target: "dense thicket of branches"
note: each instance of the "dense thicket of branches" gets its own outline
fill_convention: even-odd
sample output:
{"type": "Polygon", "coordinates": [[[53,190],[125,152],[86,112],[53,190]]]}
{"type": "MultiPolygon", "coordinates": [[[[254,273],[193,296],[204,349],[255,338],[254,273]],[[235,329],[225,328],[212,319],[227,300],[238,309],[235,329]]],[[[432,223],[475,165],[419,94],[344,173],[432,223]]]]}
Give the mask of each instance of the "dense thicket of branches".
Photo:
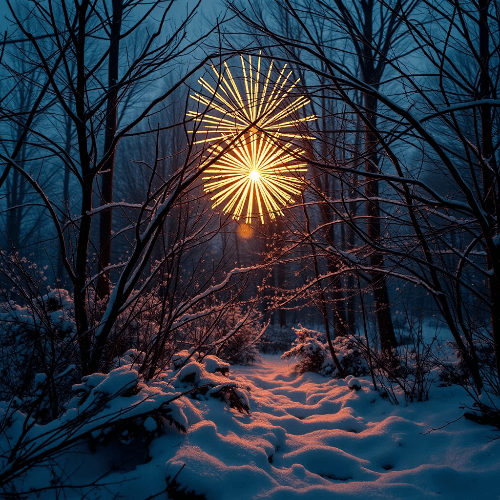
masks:
{"type": "Polygon", "coordinates": [[[72,366],[73,382],[90,373],[109,370],[115,357],[132,348],[142,350],[141,373],[149,380],[162,370],[177,349],[198,349],[221,354],[228,339],[239,339],[233,352],[255,342],[267,320],[286,346],[299,309],[301,322],[324,331],[338,377],[346,373],[335,355],[339,337],[355,339],[357,351],[366,353],[372,375],[375,367],[391,380],[399,380],[405,362],[398,351],[416,323],[444,325],[451,335],[463,382],[476,393],[500,394],[500,214],[499,153],[500,3],[495,0],[448,1],[416,0],[284,0],[227,2],[228,22],[215,21],[204,31],[196,16],[198,5],[180,16],[173,2],[129,0],[75,2],[9,3],[12,26],[1,48],[0,140],[0,271],[3,350],[14,353],[18,325],[23,317],[26,345],[35,345],[32,359],[23,351],[0,390],[0,396],[33,394],[33,376],[40,371],[48,376],[44,419],[55,418],[64,406],[57,395],[59,375],[72,366]],[[298,144],[306,152],[309,165],[303,196],[286,210],[286,216],[265,226],[254,224],[249,240],[236,222],[211,209],[200,185],[202,146],[195,144],[196,127],[184,118],[194,80],[210,62],[217,65],[234,54],[259,53],[291,67],[301,83],[293,90],[311,99],[306,110],[318,117],[298,144]],[[55,310],[71,324],[65,326],[50,319],[55,310]]]}
{"type": "MultiPolygon", "coordinates": [[[[105,369],[119,350],[135,347],[126,332],[139,311],[155,311],[159,331],[148,347],[150,366],[145,361],[144,370],[150,377],[156,371],[167,338],[185,315],[201,314],[208,307],[207,298],[221,293],[229,301],[239,295],[228,291],[243,279],[241,273],[228,274],[223,260],[229,256],[212,252],[212,241],[218,241],[221,225],[207,209],[196,186],[199,160],[184,122],[185,84],[212,56],[195,56],[198,45],[210,34],[210,29],[194,39],[186,32],[197,10],[196,5],[173,26],[173,3],[116,0],[112,5],[99,2],[40,4],[25,9],[9,4],[13,25],[13,38],[2,53],[4,74],[1,123],[3,140],[1,185],[6,230],[3,235],[4,250],[47,267],[44,277],[51,288],[69,287],[74,303],[75,337],[78,347],[79,368],[83,375],[105,369]],[[122,198],[113,199],[113,181],[122,198]]],[[[25,305],[22,281],[29,277],[21,264],[23,276],[3,274],[5,292],[25,305]]]]}
{"type": "MultiPolygon", "coordinates": [[[[372,289],[381,345],[388,345],[392,327],[379,316],[388,309],[388,299],[381,299],[387,278],[398,289],[403,281],[416,284],[418,295],[431,294],[440,317],[446,322],[478,391],[489,375],[479,373],[477,349],[492,348],[497,374],[500,367],[500,339],[497,331],[498,313],[499,256],[498,251],[498,144],[494,141],[498,128],[497,108],[499,31],[497,2],[431,2],[366,0],[359,2],[277,2],[269,4],[229,4],[242,20],[241,28],[273,56],[294,65],[301,74],[320,116],[318,141],[312,146],[315,174],[311,180],[320,214],[328,207],[330,215],[320,218],[314,230],[318,256],[338,262],[318,279],[338,287],[333,277],[355,274],[372,289]]],[[[342,289],[349,294],[346,277],[342,289]]]]}

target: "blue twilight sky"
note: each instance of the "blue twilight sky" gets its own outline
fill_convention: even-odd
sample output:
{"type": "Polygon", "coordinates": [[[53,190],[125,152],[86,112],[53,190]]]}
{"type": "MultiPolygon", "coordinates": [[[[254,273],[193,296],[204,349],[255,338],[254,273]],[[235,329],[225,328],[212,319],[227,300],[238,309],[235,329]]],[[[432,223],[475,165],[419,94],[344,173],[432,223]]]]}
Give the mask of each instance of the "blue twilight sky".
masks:
{"type": "MultiPolygon", "coordinates": [[[[222,0],[202,0],[199,13],[194,23],[199,23],[206,22],[219,16],[220,16],[224,9],[222,0]]],[[[0,0],[0,31],[2,38],[6,29],[10,35],[13,29],[12,24],[8,20],[11,16],[6,0],[0,0]]],[[[177,0],[173,7],[174,12],[180,16],[184,14],[189,6],[195,5],[195,0],[177,0]]],[[[21,0],[10,0],[12,7],[21,4],[21,0]]],[[[195,27],[192,23],[191,28],[195,27]]],[[[24,3],[28,3],[25,0],[24,3]]]]}
{"type": "Polygon", "coordinates": [[[8,9],[7,4],[5,0],[0,0],[0,33],[1,31],[2,35],[7,28],[8,24],[5,18],[7,14],[8,9]]]}

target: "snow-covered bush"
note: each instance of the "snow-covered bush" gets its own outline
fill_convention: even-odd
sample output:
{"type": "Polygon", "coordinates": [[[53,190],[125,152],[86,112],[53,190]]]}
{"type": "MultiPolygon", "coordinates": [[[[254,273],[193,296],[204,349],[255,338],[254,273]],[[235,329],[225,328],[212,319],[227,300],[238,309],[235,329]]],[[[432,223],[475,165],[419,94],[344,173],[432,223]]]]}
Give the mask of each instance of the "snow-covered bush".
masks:
{"type": "MultiPolygon", "coordinates": [[[[163,310],[160,299],[154,291],[138,296],[132,305],[124,310],[117,318],[112,328],[105,346],[100,369],[102,371],[107,372],[116,366],[116,361],[121,359],[125,353],[134,350],[141,352],[145,352],[149,343],[158,331],[161,320],[161,315],[163,310]]],[[[103,310],[96,315],[95,322],[103,312],[103,310]]],[[[105,307],[104,303],[100,304],[101,310],[105,307]]],[[[172,352],[176,349],[169,344],[172,352]]],[[[96,296],[96,302],[100,302],[96,296]]]]}
{"type": "MultiPolygon", "coordinates": [[[[341,337],[336,338],[333,342],[335,352],[339,360],[346,375],[350,375],[357,377],[368,375],[370,372],[369,363],[364,352],[360,347],[360,343],[364,343],[364,337],[341,337]]],[[[332,366],[332,371],[335,367],[330,359],[330,363],[332,366]]]]}
{"type": "MultiPolygon", "coordinates": [[[[38,422],[46,422],[58,416],[62,410],[70,392],[70,388],[79,375],[77,350],[75,339],[75,326],[73,304],[68,292],[62,289],[49,289],[43,282],[43,274],[33,272],[31,294],[18,295],[2,290],[3,300],[0,304],[0,400],[9,400],[15,396],[21,402],[20,407],[31,411],[38,422]],[[17,297],[17,302],[8,297],[13,296],[17,297]]],[[[7,272],[3,267],[2,272],[7,272]]]]}
{"type": "Polygon", "coordinates": [[[246,327],[243,327],[227,340],[221,342],[220,347],[215,350],[218,356],[226,360],[232,364],[249,365],[256,363],[259,359],[259,354],[258,343],[260,333],[260,329],[250,326],[246,327]]]}
{"type": "Polygon", "coordinates": [[[148,451],[153,440],[160,435],[166,433],[186,432],[190,422],[199,412],[195,406],[196,401],[210,401],[217,406],[217,399],[241,413],[249,413],[249,400],[246,390],[233,379],[228,378],[229,365],[213,355],[203,357],[195,352],[191,358],[182,353],[174,359],[185,361],[165,371],[153,380],[146,381],[139,371],[140,361],[145,354],[131,349],[115,362],[117,366],[108,373],[96,373],[83,377],[72,389],[73,396],[64,406],[64,412],[52,421],[36,425],[29,412],[23,411],[18,400],[0,401],[0,484],[8,485],[15,481],[21,482],[24,475],[35,467],[49,469],[54,458],[73,448],[80,450],[86,446],[93,451],[100,449],[104,465],[108,455],[114,456],[107,465],[111,471],[114,458],[122,463],[148,461],[148,451]],[[115,456],[117,444],[121,446],[119,456],[115,456]]]}
{"type": "Polygon", "coordinates": [[[292,348],[284,353],[281,357],[287,359],[294,357],[298,360],[295,370],[299,373],[314,372],[326,375],[324,370],[328,367],[327,348],[321,340],[321,333],[300,326],[295,329],[297,337],[293,343],[292,348]]]}
{"type": "Polygon", "coordinates": [[[438,364],[434,354],[434,339],[426,343],[423,338],[421,324],[417,323],[408,326],[399,338],[404,339],[404,343],[391,350],[377,350],[372,348],[373,341],[369,345],[364,337],[351,337],[352,341],[368,365],[372,367],[372,376],[381,393],[386,395],[393,403],[397,404],[401,395],[407,402],[420,401],[427,401],[433,380],[433,371],[438,364]]]}
{"type": "Polygon", "coordinates": [[[440,386],[463,385],[467,385],[469,377],[465,364],[461,361],[457,360],[454,362],[444,362],[440,363],[438,371],[439,384],[440,386]]]}
{"type": "Polygon", "coordinates": [[[187,357],[185,351],[174,357],[178,360],[184,358],[184,360],[177,372],[173,384],[175,387],[184,391],[189,391],[190,397],[201,399],[215,398],[224,402],[230,407],[235,409],[243,413],[249,413],[249,401],[246,393],[237,382],[228,379],[229,365],[217,357],[212,355],[204,357],[198,353],[193,353],[193,357],[187,357]]]}
{"type": "MultiPolygon", "coordinates": [[[[449,340],[440,348],[439,355],[438,374],[441,385],[448,386],[454,384],[466,387],[470,386],[470,375],[468,372],[466,364],[461,357],[455,342],[449,340]]],[[[487,393],[500,397],[500,386],[495,374],[495,367],[494,348],[491,341],[486,335],[475,341],[475,355],[483,378],[483,382],[487,393]]],[[[500,410],[500,407],[491,410],[500,410]]]]}
{"type": "MultiPolygon", "coordinates": [[[[324,376],[338,377],[338,371],[331,358],[330,351],[326,342],[325,334],[299,326],[295,330],[297,337],[291,349],[284,353],[282,357],[288,359],[294,357],[298,360],[295,370],[300,373],[304,373],[308,371],[319,373],[324,376]]],[[[346,375],[352,375],[356,377],[369,374],[369,367],[359,347],[359,344],[356,339],[349,337],[337,337],[333,342],[335,352],[346,375]]]]}

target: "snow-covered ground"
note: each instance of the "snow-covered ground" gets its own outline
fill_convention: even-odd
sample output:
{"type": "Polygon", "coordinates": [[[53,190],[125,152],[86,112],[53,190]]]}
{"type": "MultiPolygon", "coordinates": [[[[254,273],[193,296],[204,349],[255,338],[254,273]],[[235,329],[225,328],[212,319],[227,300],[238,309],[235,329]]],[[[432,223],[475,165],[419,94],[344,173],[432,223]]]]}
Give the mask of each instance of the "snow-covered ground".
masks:
{"type": "Polygon", "coordinates": [[[374,392],[368,377],[357,380],[333,380],[309,373],[298,375],[292,371],[292,365],[276,356],[265,355],[258,366],[231,367],[230,376],[248,391],[250,414],[240,413],[214,398],[195,400],[184,398],[179,406],[188,423],[186,435],[169,426],[167,432],[153,440],[148,453],[132,444],[100,447],[92,453],[84,447],[72,451],[63,478],[74,484],[92,483],[113,464],[117,470],[99,480],[103,487],[64,491],[67,498],[81,498],[85,490],[89,498],[143,500],[165,490],[166,478],[177,476],[176,481],[189,490],[206,496],[207,500],[239,500],[262,499],[278,500],[367,499],[500,499],[500,432],[465,420],[460,405],[470,403],[467,396],[458,386],[433,388],[429,402],[394,406],[374,392]]]}

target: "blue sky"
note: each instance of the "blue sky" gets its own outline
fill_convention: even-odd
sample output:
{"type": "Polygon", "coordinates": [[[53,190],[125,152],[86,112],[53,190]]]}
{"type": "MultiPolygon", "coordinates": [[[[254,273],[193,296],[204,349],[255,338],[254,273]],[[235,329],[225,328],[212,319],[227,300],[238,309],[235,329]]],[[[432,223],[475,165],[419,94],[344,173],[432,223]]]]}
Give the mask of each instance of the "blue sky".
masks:
{"type": "Polygon", "coordinates": [[[7,14],[8,10],[7,4],[5,0],[0,0],[0,29],[2,33],[7,29],[8,25],[8,24],[5,18],[7,14]]]}
{"type": "MultiPolygon", "coordinates": [[[[211,17],[215,18],[218,13],[223,11],[222,1],[218,0],[203,0],[201,6],[202,14],[200,17],[206,20],[211,17]]],[[[0,0],[0,32],[3,38],[3,34],[6,30],[10,31],[12,29],[11,24],[7,19],[10,15],[6,0],[0,0]]],[[[174,8],[181,16],[186,10],[186,5],[193,5],[195,0],[179,0],[174,4],[174,8]]],[[[20,0],[11,0],[12,5],[20,4],[20,0]]]]}

